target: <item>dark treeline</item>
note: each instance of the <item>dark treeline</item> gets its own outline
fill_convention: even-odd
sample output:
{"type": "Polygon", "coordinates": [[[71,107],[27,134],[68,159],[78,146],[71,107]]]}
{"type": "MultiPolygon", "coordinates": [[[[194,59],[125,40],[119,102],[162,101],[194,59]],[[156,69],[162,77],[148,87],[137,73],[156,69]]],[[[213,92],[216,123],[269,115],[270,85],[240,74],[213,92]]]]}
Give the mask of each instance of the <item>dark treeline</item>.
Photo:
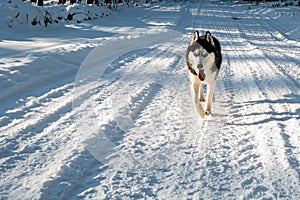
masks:
{"type": "MultiPolygon", "coordinates": [[[[99,6],[100,5],[106,6],[110,8],[116,8],[117,6],[117,4],[125,4],[129,6],[130,5],[139,5],[143,3],[149,3],[152,1],[150,0],[110,0],[53,0],[53,2],[51,2],[51,5],[56,4],[72,4],[79,3],[93,5],[99,6]]],[[[44,6],[44,0],[21,0],[24,1],[29,1],[33,4],[35,4],[38,6],[44,6]]]]}
{"type": "MultiPolygon", "coordinates": [[[[69,4],[82,3],[92,5],[98,5],[96,6],[102,5],[106,6],[110,8],[116,8],[118,4],[122,4],[133,5],[139,5],[143,3],[149,3],[153,0],[57,0],[53,0],[53,3],[60,4],[69,4]]],[[[240,2],[247,2],[254,3],[258,4],[264,2],[274,2],[275,7],[276,6],[281,6],[279,5],[289,6],[296,5],[300,6],[300,0],[240,0],[240,2]]],[[[43,6],[44,4],[44,0],[21,0],[24,1],[29,1],[32,3],[34,3],[39,6],[43,6]]],[[[157,0],[155,1],[159,1],[161,0],[157,0]]]]}
{"type": "Polygon", "coordinates": [[[300,0],[241,0],[245,2],[256,3],[258,5],[259,3],[272,2],[274,3],[273,6],[300,6],[300,0]]]}

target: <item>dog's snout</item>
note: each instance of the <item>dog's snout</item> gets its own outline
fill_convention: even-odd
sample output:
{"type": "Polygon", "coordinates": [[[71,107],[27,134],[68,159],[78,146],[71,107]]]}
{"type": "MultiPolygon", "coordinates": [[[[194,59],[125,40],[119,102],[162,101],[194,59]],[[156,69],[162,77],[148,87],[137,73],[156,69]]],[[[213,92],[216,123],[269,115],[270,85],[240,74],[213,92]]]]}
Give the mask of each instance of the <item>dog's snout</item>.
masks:
{"type": "Polygon", "coordinates": [[[200,69],[204,68],[203,67],[203,64],[198,64],[197,68],[200,69]]]}

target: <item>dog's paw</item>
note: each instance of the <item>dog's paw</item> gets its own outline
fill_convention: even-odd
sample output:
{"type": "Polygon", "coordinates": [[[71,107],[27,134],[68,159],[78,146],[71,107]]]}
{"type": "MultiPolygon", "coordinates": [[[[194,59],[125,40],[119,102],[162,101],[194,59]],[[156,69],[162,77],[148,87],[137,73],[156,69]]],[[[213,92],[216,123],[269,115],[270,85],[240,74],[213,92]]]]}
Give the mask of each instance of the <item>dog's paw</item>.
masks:
{"type": "Polygon", "coordinates": [[[205,102],[205,98],[203,97],[204,98],[199,98],[199,102],[205,102]]]}

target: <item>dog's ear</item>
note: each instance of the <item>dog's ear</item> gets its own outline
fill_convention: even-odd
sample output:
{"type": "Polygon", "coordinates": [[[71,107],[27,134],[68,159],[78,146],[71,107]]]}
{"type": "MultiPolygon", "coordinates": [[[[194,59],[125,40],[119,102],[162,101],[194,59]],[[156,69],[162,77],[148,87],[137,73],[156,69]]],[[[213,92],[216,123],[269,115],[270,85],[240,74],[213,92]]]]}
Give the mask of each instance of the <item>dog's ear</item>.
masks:
{"type": "Polygon", "coordinates": [[[205,37],[206,40],[215,47],[214,41],[213,37],[209,31],[207,31],[205,37]]]}
{"type": "Polygon", "coordinates": [[[199,38],[199,32],[197,31],[195,31],[191,41],[190,44],[192,44],[192,43],[197,41],[199,38]]]}

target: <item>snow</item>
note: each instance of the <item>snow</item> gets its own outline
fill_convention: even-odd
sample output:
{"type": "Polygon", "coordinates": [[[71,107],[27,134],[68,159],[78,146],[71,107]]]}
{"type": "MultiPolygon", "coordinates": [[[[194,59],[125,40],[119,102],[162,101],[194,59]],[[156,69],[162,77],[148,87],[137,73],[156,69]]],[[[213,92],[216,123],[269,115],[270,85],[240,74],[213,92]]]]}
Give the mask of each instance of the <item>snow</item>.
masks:
{"type": "Polygon", "coordinates": [[[34,6],[28,1],[25,2],[17,0],[11,0],[11,4],[5,7],[9,9],[10,13],[7,18],[6,24],[11,28],[25,28],[21,25],[30,26],[38,26],[46,27],[50,25],[62,25],[71,22],[75,22],[80,23],[86,20],[97,19],[111,14],[111,11],[105,7],[81,4],[60,5],[42,6],[34,6]]]}
{"type": "Polygon", "coordinates": [[[263,4],[257,6],[239,3],[212,1],[163,2],[143,7],[125,7],[114,13],[102,7],[86,6],[82,4],[63,6],[48,5],[40,8],[21,1],[12,1],[12,5],[1,1],[0,6],[0,167],[0,199],[300,199],[300,69],[300,57],[299,6],[273,7],[263,4]],[[193,106],[185,66],[185,51],[195,29],[203,33],[208,30],[221,42],[223,57],[222,70],[218,78],[212,116],[200,121],[193,106]],[[59,23],[48,26],[44,24],[35,25],[24,19],[27,11],[30,19],[44,18],[45,10],[51,10],[52,17],[76,13],[72,20],[61,19],[59,23]],[[109,16],[93,16],[100,10],[109,16]]]}

